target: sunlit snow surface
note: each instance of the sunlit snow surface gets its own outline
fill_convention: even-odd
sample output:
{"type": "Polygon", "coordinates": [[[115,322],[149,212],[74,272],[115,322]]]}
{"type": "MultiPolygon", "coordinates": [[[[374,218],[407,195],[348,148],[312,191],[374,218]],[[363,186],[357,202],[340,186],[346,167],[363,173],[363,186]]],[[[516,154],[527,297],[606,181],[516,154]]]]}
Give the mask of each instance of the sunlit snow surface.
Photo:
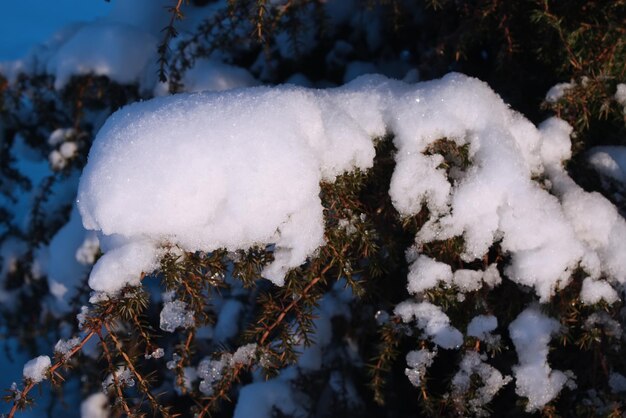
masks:
{"type": "MultiPolygon", "coordinates": [[[[536,127],[509,107],[483,82],[458,74],[450,74],[442,79],[412,85],[378,76],[365,76],[337,89],[316,90],[290,86],[248,88],[219,93],[182,94],[133,104],[116,112],[104,125],[93,144],[79,187],[78,204],[85,228],[99,231],[111,243],[89,277],[92,289],[112,294],[127,284],[137,284],[139,275],[157,268],[162,246],[174,244],[185,250],[245,249],[255,245],[276,244],[275,261],[264,269],[263,276],[281,286],[286,271],[303,263],[324,242],[319,183],[358,168],[366,171],[374,162],[374,138],[391,132],[398,151],[389,193],[396,208],[403,216],[418,213],[425,203],[432,216],[415,238],[418,244],[462,235],[465,243],[464,258],[469,261],[482,257],[496,241],[513,257],[504,271],[509,279],[534,288],[542,302],[567,284],[573,270],[580,266],[594,279],[604,276],[622,284],[626,278],[626,245],[620,237],[626,236],[626,225],[613,206],[599,194],[587,194],[570,179],[560,163],[570,157],[569,125],[553,118],[536,127]],[[431,143],[443,137],[468,146],[471,165],[454,184],[440,166],[443,156],[423,153],[431,143]],[[543,173],[551,181],[552,194],[530,178],[543,173]],[[604,215],[598,225],[598,212],[604,215]]],[[[453,279],[472,290],[481,286],[482,272],[466,272],[453,279]]],[[[433,285],[420,282],[420,258],[411,269],[409,290],[418,291],[433,285]]],[[[450,280],[447,272],[440,280],[450,280]]]]}

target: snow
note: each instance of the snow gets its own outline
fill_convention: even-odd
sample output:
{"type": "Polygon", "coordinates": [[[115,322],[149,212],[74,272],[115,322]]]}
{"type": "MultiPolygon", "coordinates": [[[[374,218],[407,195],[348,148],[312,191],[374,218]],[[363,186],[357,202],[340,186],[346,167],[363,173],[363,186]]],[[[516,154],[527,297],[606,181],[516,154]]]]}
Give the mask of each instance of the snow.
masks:
{"type": "Polygon", "coordinates": [[[146,354],[144,356],[145,359],[157,359],[162,358],[165,354],[165,352],[163,348],[156,348],[152,353],[146,354]]]}
{"type": "Polygon", "coordinates": [[[81,403],[80,410],[81,418],[107,418],[110,416],[108,406],[108,401],[107,396],[103,393],[94,393],[88,397],[81,403]]]}
{"type": "Polygon", "coordinates": [[[79,337],[75,337],[68,340],[60,340],[56,343],[54,348],[54,352],[61,354],[65,358],[67,358],[70,352],[81,343],[82,339],[79,337]]]}
{"type": "Polygon", "coordinates": [[[51,365],[50,357],[46,356],[39,356],[25,363],[23,370],[23,377],[30,380],[34,383],[38,383],[47,378],[46,374],[51,365]]]}
{"type": "Polygon", "coordinates": [[[603,300],[609,304],[613,304],[620,299],[615,289],[608,283],[602,280],[595,280],[590,277],[586,277],[583,281],[580,297],[582,302],[590,305],[598,303],[603,300]]]}
{"type": "Polygon", "coordinates": [[[411,264],[408,276],[408,283],[407,288],[410,293],[419,293],[435,287],[439,284],[448,287],[454,284],[461,293],[476,291],[481,288],[484,283],[491,287],[499,284],[501,280],[495,264],[488,267],[484,272],[466,269],[459,269],[453,272],[449,265],[435,260],[425,255],[419,255],[416,261],[411,264]]]}
{"type": "Polygon", "coordinates": [[[621,83],[616,86],[616,92],[614,96],[615,100],[620,104],[623,106],[623,112],[626,116],[626,84],[622,83],[621,83]]]}
{"type": "Polygon", "coordinates": [[[299,416],[305,413],[303,406],[298,403],[295,397],[289,381],[273,379],[266,382],[257,382],[244,386],[239,393],[239,400],[235,408],[233,418],[265,418],[272,415],[274,409],[278,409],[283,414],[289,416],[299,416]]]}
{"type": "Polygon", "coordinates": [[[477,338],[484,341],[490,339],[490,333],[496,329],[498,325],[498,322],[496,317],[492,315],[478,315],[473,318],[468,325],[467,330],[467,335],[477,338]]]}
{"type": "Polygon", "coordinates": [[[467,407],[473,416],[491,416],[483,407],[490,402],[500,389],[512,380],[510,376],[503,376],[498,370],[486,363],[487,357],[476,352],[470,351],[465,353],[461,362],[459,370],[452,379],[452,396],[456,399],[463,401],[463,397],[470,389],[472,376],[476,375],[480,378],[482,385],[475,392],[472,398],[467,403],[467,407]]]}
{"type": "Polygon", "coordinates": [[[414,263],[410,266],[410,270],[408,276],[408,283],[407,287],[410,293],[418,293],[437,286],[438,282],[449,283],[452,281],[453,275],[451,267],[447,264],[439,262],[425,255],[420,255],[414,263]]]}
{"type": "Polygon", "coordinates": [[[419,387],[426,373],[426,369],[431,366],[437,353],[436,351],[430,351],[426,349],[421,349],[408,352],[406,356],[407,368],[405,369],[405,373],[409,380],[414,386],[419,387]]]}
{"type": "Polygon", "coordinates": [[[184,90],[188,92],[197,92],[205,90],[210,91],[222,91],[235,88],[257,86],[259,83],[246,69],[223,63],[219,61],[211,59],[202,59],[195,62],[194,66],[184,74],[183,78],[184,90]]]}
{"type": "Polygon", "coordinates": [[[81,263],[76,254],[84,244],[87,235],[91,234],[82,227],[80,215],[74,205],[69,220],[53,237],[48,247],[47,255],[48,261],[45,270],[50,288],[60,290],[53,292],[55,299],[55,307],[61,312],[68,312],[70,308],[69,302],[76,294],[82,280],[86,278],[90,267],[90,263],[81,263]]]}
{"type": "Polygon", "coordinates": [[[116,371],[108,375],[105,379],[102,384],[102,388],[104,392],[108,392],[108,391],[113,389],[116,381],[122,387],[134,387],[135,383],[131,370],[121,365],[116,371]]]}
{"type": "Polygon", "coordinates": [[[585,321],[583,325],[583,329],[590,331],[601,327],[605,335],[615,338],[619,340],[623,334],[623,329],[619,322],[618,322],[605,312],[603,311],[592,313],[585,321]]]}
{"type": "Polygon", "coordinates": [[[414,319],[417,323],[417,327],[423,330],[426,336],[430,337],[434,343],[445,349],[451,349],[458,348],[463,342],[463,336],[458,330],[450,325],[450,319],[442,312],[441,308],[428,302],[423,302],[417,303],[410,301],[404,301],[397,305],[394,310],[394,314],[398,315],[406,323],[411,323],[414,319]]]}
{"type": "Polygon", "coordinates": [[[231,355],[227,353],[222,355],[219,359],[215,360],[208,358],[205,359],[200,362],[196,370],[198,378],[201,379],[199,387],[200,391],[207,396],[211,396],[214,390],[212,386],[222,378],[224,369],[229,366],[231,359],[231,355]]]}
{"type": "MultiPolygon", "coordinates": [[[[339,89],[315,90],[291,86],[249,88],[219,93],[183,94],[130,105],[116,112],[104,125],[93,144],[79,187],[78,204],[85,226],[107,236],[123,236],[123,244],[115,245],[99,260],[89,281],[93,289],[113,293],[126,284],[138,284],[137,276],[156,268],[161,245],[175,245],[185,250],[245,249],[255,245],[275,244],[275,261],[264,269],[263,276],[282,286],[286,271],[303,263],[324,242],[319,183],[356,168],[366,170],[373,165],[373,139],[391,131],[398,151],[389,193],[396,208],[404,217],[418,213],[425,202],[432,216],[416,237],[417,245],[461,235],[465,241],[464,259],[470,261],[483,256],[497,239],[512,258],[505,271],[510,280],[533,287],[543,302],[565,285],[583,257],[610,260],[608,272],[614,280],[623,281],[619,260],[625,249],[594,248],[579,216],[565,213],[560,201],[530,178],[548,168],[555,172],[570,155],[570,126],[554,117],[537,128],[506,106],[484,83],[455,73],[440,80],[411,85],[379,76],[364,76],[339,89]],[[444,137],[469,146],[471,165],[453,185],[439,166],[444,157],[424,154],[429,144],[444,137]],[[137,257],[126,256],[132,250],[137,257]]],[[[411,292],[423,290],[440,279],[420,274],[416,263],[410,282],[411,292]]],[[[478,273],[462,272],[454,276],[457,284],[467,292],[479,288],[478,273]]],[[[494,267],[487,279],[497,285],[494,267]]]]}
{"type": "Polygon", "coordinates": [[[559,83],[551,87],[548,91],[545,98],[546,102],[551,103],[555,103],[559,101],[568,91],[575,87],[575,84],[570,82],[571,83],[559,83]]]}
{"type": "Polygon", "coordinates": [[[257,344],[253,343],[250,343],[237,348],[231,359],[231,365],[249,365],[255,359],[257,350],[257,344]]]}
{"type": "Polygon", "coordinates": [[[587,161],[599,174],[616,181],[622,184],[626,184],[626,147],[622,146],[600,146],[591,148],[587,154],[587,161]]]}
{"type": "Polygon", "coordinates": [[[513,367],[513,371],[516,381],[516,394],[529,398],[525,411],[531,412],[541,408],[557,396],[568,380],[568,376],[564,372],[550,369],[547,358],[551,336],[559,331],[560,327],[559,322],[542,314],[536,307],[529,307],[521,313],[509,326],[509,333],[518,355],[519,365],[513,367]]]}
{"type": "Polygon", "coordinates": [[[186,302],[179,300],[173,300],[165,302],[160,314],[160,328],[165,331],[169,332],[173,332],[178,328],[188,328],[194,326],[195,322],[193,311],[188,310],[186,302]]]}

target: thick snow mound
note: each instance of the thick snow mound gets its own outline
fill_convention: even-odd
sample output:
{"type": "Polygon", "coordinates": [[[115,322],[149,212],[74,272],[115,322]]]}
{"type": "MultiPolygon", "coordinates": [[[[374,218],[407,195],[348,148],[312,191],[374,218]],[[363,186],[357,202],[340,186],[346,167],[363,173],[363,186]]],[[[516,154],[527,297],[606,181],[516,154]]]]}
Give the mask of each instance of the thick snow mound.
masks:
{"type": "MultiPolygon", "coordinates": [[[[512,259],[505,271],[509,279],[534,288],[543,301],[568,283],[572,271],[582,264],[594,278],[603,272],[599,260],[607,262],[609,278],[624,282],[626,247],[607,248],[615,242],[614,234],[590,231],[588,220],[576,209],[588,196],[582,191],[560,186],[558,198],[532,177],[546,173],[554,183],[565,184],[570,180],[560,164],[570,156],[569,126],[559,119],[550,119],[538,128],[510,108],[483,82],[456,73],[442,79],[412,85],[378,76],[365,76],[337,89],[317,90],[291,86],[249,88],[218,93],[207,92],[159,98],[125,107],[112,115],[97,135],[79,186],[78,205],[85,227],[118,239],[95,267],[89,282],[93,289],[111,292],[139,281],[130,277],[156,268],[161,246],[174,244],[185,250],[244,249],[256,245],[275,245],[275,261],[264,269],[263,275],[280,286],[287,270],[303,263],[325,241],[319,183],[355,169],[367,170],[374,164],[374,138],[392,132],[397,152],[389,193],[396,208],[404,217],[418,213],[425,204],[432,216],[416,237],[417,244],[461,236],[465,243],[463,257],[469,261],[482,257],[497,240],[512,259]],[[468,148],[470,167],[460,167],[452,180],[441,166],[443,155],[429,153],[429,146],[442,137],[468,148]],[[559,197],[568,201],[565,211],[559,197]],[[130,250],[140,257],[127,255],[130,250]]],[[[498,284],[488,273],[462,271],[453,278],[469,292],[485,284],[498,284]]],[[[443,277],[422,277],[416,262],[409,291],[418,293],[440,281],[447,282],[451,272],[439,265],[443,277]]],[[[610,226],[616,231],[626,228],[623,218],[613,216],[610,226]]]]}

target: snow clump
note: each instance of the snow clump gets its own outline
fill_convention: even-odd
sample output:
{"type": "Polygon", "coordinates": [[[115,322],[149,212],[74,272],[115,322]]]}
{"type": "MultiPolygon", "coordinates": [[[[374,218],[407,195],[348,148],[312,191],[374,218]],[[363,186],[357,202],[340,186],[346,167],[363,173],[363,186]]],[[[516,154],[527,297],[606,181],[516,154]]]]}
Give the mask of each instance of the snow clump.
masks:
{"type": "Polygon", "coordinates": [[[509,326],[509,332],[518,356],[519,365],[513,367],[513,371],[516,381],[516,394],[529,398],[526,411],[531,412],[541,408],[557,396],[569,379],[567,374],[561,371],[551,369],[548,362],[549,343],[552,335],[558,332],[560,328],[559,322],[554,319],[545,316],[535,307],[530,307],[523,311],[509,326]]]}
{"type": "Polygon", "coordinates": [[[75,337],[68,340],[60,340],[56,343],[54,348],[54,352],[61,354],[65,358],[67,358],[72,350],[78,346],[79,346],[82,340],[80,337],[75,337]]]}
{"type": "Polygon", "coordinates": [[[415,320],[418,328],[422,329],[427,337],[431,338],[434,343],[445,349],[449,349],[458,348],[463,342],[463,336],[458,330],[450,325],[450,320],[446,314],[437,306],[428,302],[417,303],[410,301],[404,301],[397,305],[394,311],[405,323],[409,323],[415,320]]]}
{"type": "Polygon", "coordinates": [[[452,379],[452,395],[454,400],[464,402],[464,397],[470,389],[472,376],[477,375],[483,384],[476,391],[474,395],[467,403],[467,407],[473,416],[489,416],[489,413],[483,407],[490,402],[500,389],[511,381],[511,376],[503,376],[500,372],[490,365],[486,363],[487,357],[485,354],[481,355],[473,351],[468,351],[464,356],[460,364],[460,369],[452,379]]]}
{"type": "Polygon", "coordinates": [[[551,87],[548,91],[545,97],[545,101],[549,103],[557,103],[567,92],[567,91],[572,89],[577,85],[574,83],[568,82],[566,83],[559,83],[551,87]]]}
{"type": "Polygon", "coordinates": [[[414,386],[419,387],[426,373],[426,369],[431,366],[437,353],[436,351],[430,351],[426,349],[421,349],[408,352],[406,356],[407,368],[405,369],[405,373],[409,380],[414,386]]]}
{"type": "Polygon", "coordinates": [[[109,418],[110,416],[108,405],[108,400],[107,396],[103,393],[94,393],[85,399],[81,404],[80,408],[81,418],[109,418]]]}
{"type": "Polygon", "coordinates": [[[478,315],[472,319],[468,325],[467,330],[467,335],[477,338],[482,341],[489,342],[494,342],[495,336],[490,333],[498,327],[498,322],[496,317],[492,315],[478,315]]]}
{"type": "Polygon", "coordinates": [[[160,328],[167,332],[173,332],[178,328],[188,328],[193,326],[195,322],[194,313],[187,309],[187,303],[180,300],[166,300],[160,314],[160,328]]]}
{"type": "MultiPolygon", "coordinates": [[[[185,251],[210,251],[221,248],[233,251],[259,245],[274,245],[274,261],[265,267],[262,276],[281,286],[287,271],[305,262],[324,242],[323,211],[319,195],[321,181],[332,181],[341,173],[372,168],[375,152],[373,139],[391,132],[397,152],[389,193],[395,207],[402,216],[416,215],[425,203],[431,217],[416,235],[416,246],[460,236],[464,242],[462,257],[467,262],[482,258],[496,241],[511,258],[503,273],[512,281],[533,288],[543,303],[570,282],[572,272],[580,266],[594,279],[604,274],[609,282],[623,284],[626,280],[626,240],[626,223],[607,200],[578,188],[561,166],[571,155],[570,125],[553,117],[537,127],[509,108],[485,83],[459,74],[450,74],[442,79],[412,85],[380,76],[363,76],[340,88],[320,90],[291,86],[257,87],[215,93],[207,92],[176,95],[128,105],[109,118],[96,137],[79,185],[78,205],[85,228],[98,231],[102,240],[111,241],[88,280],[93,290],[114,294],[126,285],[138,285],[141,273],[156,270],[164,247],[173,245],[185,251]],[[443,137],[468,148],[471,164],[453,183],[441,167],[443,155],[426,153],[428,147],[443,137]],[[609,216],[598,228],[588,221],[596,208],[609,216]],[[532,178],[543,173],[555,186],[549,192],[532,178]]],[[[435,279],[419,272],[425,259],[418,260],[411,271],[409,289],[415,293],[451,279],[465,292],[477,290],[483,283],[496,286],[500,279],[495,266],[487,273],[463,271],[450,279],[450,272],[440,264],[435,279]]]]}
{"type": "Polygon", "coordinates": [[[46,356],[39,356],[29,361],[24,365],[23,372],[23,377],[30,380],[34,383],[38,383],[47,378],[46,374],[49,369],[51,365],[51,361],[50,357],[46,356]]]}

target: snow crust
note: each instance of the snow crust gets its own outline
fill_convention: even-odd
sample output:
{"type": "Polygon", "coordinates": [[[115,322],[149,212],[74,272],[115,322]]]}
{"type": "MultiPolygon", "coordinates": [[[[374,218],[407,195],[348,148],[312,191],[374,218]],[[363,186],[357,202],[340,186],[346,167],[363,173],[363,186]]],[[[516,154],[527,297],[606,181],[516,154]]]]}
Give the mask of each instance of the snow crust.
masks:
{"type": "Polygon", "coordinates": [[[510,324],[509,329],[510,336],[515,346],[519,361],[519,365],[513,367],[513,371],[516,381],[516,393],[527,398],[526,412],[531,412],[539,409],[556,397],[567,382],[569,378],[564,372],[550,369],[547,358],[551,336],[559,331],[560,327],[559,322],[542,314],[536,307],[530,307],[525,310],[510,324]]]}
{"type": "Polygon", "coordinates": [[[51,361],[50,357],[46,356],[39,356],[25,363],[23,370],[23,377],[26,379],[30,379],[33,383],[38,383],[47,378],[46,373],[51,365],[51,361]]]}

